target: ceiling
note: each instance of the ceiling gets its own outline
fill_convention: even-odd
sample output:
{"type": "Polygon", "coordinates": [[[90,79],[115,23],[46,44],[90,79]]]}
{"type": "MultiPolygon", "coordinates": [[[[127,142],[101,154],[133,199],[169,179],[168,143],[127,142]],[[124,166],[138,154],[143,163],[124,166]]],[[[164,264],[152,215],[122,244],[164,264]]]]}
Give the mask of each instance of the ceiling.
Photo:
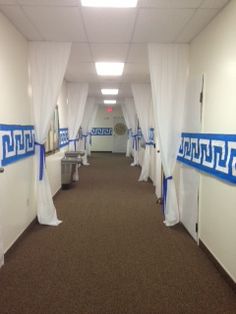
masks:
{"type": "Polygon", "coordinates": [[[96,97],[98,101],[102,101],[100,88],[119,88],[118,101],[131,96],[130,84],[149,82],[149,75],[147,55],[147,43],[151,42],[172,43],[188,43],[208,24],[229,1],[225,0],[139,0],[137,8],[114,9],[100,8],[82,8],[79,0],[0,0],[0,9],[28,40],[46,40],[72,42],[72,50],[65,77],[67,81],[89,82],[89,95],[96,97]],[[124,76],[117,78],[108,78],[98,77],[95,71],[94,61],[114,61],[125,62],[124,76]]]}

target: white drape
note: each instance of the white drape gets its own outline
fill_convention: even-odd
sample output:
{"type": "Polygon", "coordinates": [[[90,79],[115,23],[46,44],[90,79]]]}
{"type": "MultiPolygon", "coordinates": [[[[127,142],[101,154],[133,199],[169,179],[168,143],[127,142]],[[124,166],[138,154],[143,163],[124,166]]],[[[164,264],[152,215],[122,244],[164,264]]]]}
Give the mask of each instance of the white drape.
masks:
{"type": "Polygon", "coordinates": [[[133,166],[139,164],[138,157],[138,152],[134,144],[133,146],[133,141],[135,141],[135,139],[131,138],[137,134],[137,127],[138,125],[137,116],[136,112],[133,98],[126,98],[124,104],[122,104],[122,110],[127,127],[129,130],[129,136],[127,141],[127,145],[126,156],[128,157],[132,154],[134,158],[134,160],[132,164],[133,166]]]}
{"type": "Polygon", "coordinates": [[[35,132],[36,148],[36,157],[40,163],[39,175],[42,179],[37,182],[37,214],[39,223],[49,225],[58,225],[61,221],[58,220],[55,208],[52,199],[52,195],[46,171],[44,160],[45,156],[44,151],[44,145],[49,129],[50,123],[56,104],[57,99],[62,83],[66,68],[70,53],[71,44],[67,43],[37,42],[30,42],[29,49],[30,74],[32,86],[32,91],[33,111],[35,126],[35,132]]]}
{"type": "Polygon", "coordinates": [[[89,119],[88,130],[90,138],[89,144],[87,148],[87,155],[90,156],[91,154],[92,138],[92,129],[94,125],[95,120],[97,115],[98,109],[98,105],[97,103],[94,107],[90,120],[89,119]]]}
{"type": "Polygon", "coordinates": [[[147,181],[150,175],[150,170],[151,150],[153,149],[153,145],[150,145],[149,140],[149,132],[151,127],[152,129],[154,122],[153,124],[152,103],[152,99],[151,88],[149,84],[132,84],[132,91],[136,110],[140,125],[144,139],[146,144],[143,161],[141,175],[140,173],[139,181],[147,181]]]}
{"type": "Polygon", "coordinates": [[[90,138],[89,127],[90,119],[94,118],[93,117],[93,114],[96,106],[95,103],[95,99],[91,97],[90,96],[87,100],[84,112],[84,114],[81,126],[82,128],[83,137],[82,140],[82,150],[83,150],[85,154],[83,158],[83,165],[89,165],[87,158],[88,154],[90,151],[89,147],[90,145],[90,138]]]}
{"type": "Polygon", "coordinates": [[[81,126],[84,114],[85,106],[87,100],[88,90],[88,84],[84,83],[68,83],[68,120],[69,138],[70,144],[69,146],[71,150],[76,150],[77,148],[77,144],[76,140],[78,135],[78,132],[81,126]]]}
{"type": "Polygon", "coordinates": [[[174,180],[172,178],[175,166],[177,154],[180,143],[180,136],[182,129],[182,120],[184,112],[184,107],[186,86],[188,71],[188,57],[189,49],[188,45],[178,44],[150,44],[148,47],[149,63],[153,100],[153,105],[155,121],[155,126],[158,131],[161,157],[164,173],[167,180],[167,190],[165,206],[165,219],[164,223],[168,226],[176,225],[179,221],[179,213],[174,180]]]}
{"type": "MultiPolygon", "coordinates": [[[[87,101],[88,89],[88,84],[84,83],[68,83],[68,113],[69,145],[69,149],[73,151],[78,149],[78,132],[81,126],[82,121],[84,113],[86,101],[87,101]]],[[[78,166],[76,166],[75,172],[73,176],[73,181],[78,181],[79,177],[78,166]]]]}

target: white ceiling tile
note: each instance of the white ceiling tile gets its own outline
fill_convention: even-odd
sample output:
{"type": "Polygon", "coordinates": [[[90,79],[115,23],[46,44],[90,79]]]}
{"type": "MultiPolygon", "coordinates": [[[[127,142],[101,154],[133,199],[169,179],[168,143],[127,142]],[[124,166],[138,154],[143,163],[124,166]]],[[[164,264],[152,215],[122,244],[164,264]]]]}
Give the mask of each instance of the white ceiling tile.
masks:
{"type": "Polygon", "coordinates": [[[168,10],[166,9],[141,9],[138,17],[134,34],[133,42],[162,42],[164,43],[169,42],[173,42],[176,37],[190,18],[191,18],[195,10],[191,9],[181,9],[183,10],[173,9],[168,10]]]}
{"type": "Polygon", "coordinates": [[[220,9],[224,6],[230,1],[228,0],[204,0],[201,6],[201,8],[216,8],[220,9]]]}
{"type": "Polygon", "coordinates": [[[204,28],[214,17],[218,12],[218,10],[216,9],[198,9],[191,20],[187,24],[183,30],[180,34],[177,39],[177,42],[190,42],[200,31],[204,29],[204,28]]]}
{"type": "Polygon", "coordinates": [[[98,62],[99,61],[108,61],[121,62],[125,62],[127,55],[128,49],[128,45],[126,44],[91,44],[92,51],[94,59],[94,61],[98,62]]]}
{"type": "Polygon", "coordinates": [[[88,82],[96,82],[97,80],[97,75],[95,69],[94,63],[84,63],[70,64],[69,62],[67,69],[65,77],[68,81],[88,82]]]}
{"type": "Polygon", "coordinates": [[[127,62],[130,63],[140,63],[147,64],[148,62],[147,45],[145,44],[131,44],[130,47],[127,62]]]}
{"type": "Polygon", "coordinates": [[[68,41],[86,41],[86,37],[83,25],[80,9],[76,7],[50,7],[40,6],[36,7],[32,6],[22,6],[27,15],[43,36],[45,40],[68,41]]]}
{"type": "Polygon", "coordinates": [[[155,8],[164,8],[168,9],[173,8],[197,8],[201,5],[202,1],[203,0],[139,0],[138,5],[140,6],[138,7],[155,8]]]}
{"type": "Polygon", "coordinates": [[[93,62],[93,59],[91,54],[90,51],[89,45],[86,43],[73,43],[72,45],[70,58],[69,60],[69,64],[73,64],[75,65],[79,63],[84,63],[93,62]]]}
{"type": "Polygon", "coordinates": [[[101,8],[97,9],[91,8],[83,8],[82,11],[88,36],[90,41],[94,43],[100,43],[98,42],[109,43],[126,43],[130,41],[133,29],[135,19],[136,9],[107,9],[101,8]]]}
{"type": "MultiPolygon", "coordinates": [[[[80,1],[78,0],[17,0],[18,3],[24,5],[28,5],[45,6],[78,6],[80,5],[80,1]]],[[[0,0],[0,1],[4,1],[5,0],[0,0]]]]}
{"type": "Polygon", "coordinates": [[[40,40],[44,39],[42,37],[34,26],[25,15],[22,9],[18,6],[8,6],[0,5],[0,9],[8,18],[15,26],[27,39],[32,40],[40,40]]]}

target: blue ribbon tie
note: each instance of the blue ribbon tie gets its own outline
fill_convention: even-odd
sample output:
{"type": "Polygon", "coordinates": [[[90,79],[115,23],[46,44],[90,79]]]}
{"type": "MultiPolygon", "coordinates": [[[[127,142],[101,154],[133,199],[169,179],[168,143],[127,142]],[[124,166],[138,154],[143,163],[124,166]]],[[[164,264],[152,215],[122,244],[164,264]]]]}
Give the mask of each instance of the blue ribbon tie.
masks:
{"type": "Polygon", "coordinates": [[[167,194],[167,185],[168,181],[173,179],[173,178],[172,176],[166,177],[164,175],[163,180],[163,194],[164,208],[165,211],[166,200],[167,194]]]}
{"type": "Polygon", "coordinates": [[[134,134],[133,136],[132,134],[133,142],[133,150],[134,148],[137,152],[138,148],[138,134],[134,134]]]}
{"type": "Polygon", "coordinates": [[[80,139],[70,139],[69,142],[70,144],[71,142],[74,143],[74,149],[76,152],[76,142],[80,139]]]}
{"type": "Polygon", "coordinates": [[[92,144],[92,132],[87,133],[89,134],[89,143],[91,147],[92,144]]]}
{"type": "Polygon", "coordinates": [[[34,143],[36,144],[34,145],[39,146],[40,150],[39,166],[39,180],[42,181],[43,177],[44,168],[45,162],[45,148],[44,144],[41,144],[37,142],[34,143]]]}
{"type": "Polygon", "coordinates": [[[87,140],[88,134],[83,134],[82,137],[84,140],[84,150],[86,150],[87,144],[87,140]]]}

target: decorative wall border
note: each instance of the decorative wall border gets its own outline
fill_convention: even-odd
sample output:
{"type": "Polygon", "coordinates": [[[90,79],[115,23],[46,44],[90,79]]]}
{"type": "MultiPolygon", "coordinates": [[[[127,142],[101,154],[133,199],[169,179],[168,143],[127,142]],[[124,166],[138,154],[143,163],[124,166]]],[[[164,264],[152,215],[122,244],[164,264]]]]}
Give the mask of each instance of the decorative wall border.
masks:
{"type": "Polygon", "coordinates": [[[236,184],[236,135],[218,134],[210,134],[188,133],[182,133],[182,141],[177,158],[178,161],[189,166],[225,181],[236,184]]]}
{"type": "Polygon", "coordinates": [[[0,124],[0,165],[5,166],[20,160],[34,155],[35,151],[35,136],[34,127],[30,125],[10,125],[0,124]]]}
{"type": "Polygon", "coordinates": [[[111,128],[93,128],[92,131],[92,136],[112,136],[113,134],[113,129],[111,128]]]}
{"type": "Polygon", "coordinates": [[[59,147],[61,148],[66,146],[69,145],[69,133],[68,128],[60,128],[59,131],[59,147]]]}

